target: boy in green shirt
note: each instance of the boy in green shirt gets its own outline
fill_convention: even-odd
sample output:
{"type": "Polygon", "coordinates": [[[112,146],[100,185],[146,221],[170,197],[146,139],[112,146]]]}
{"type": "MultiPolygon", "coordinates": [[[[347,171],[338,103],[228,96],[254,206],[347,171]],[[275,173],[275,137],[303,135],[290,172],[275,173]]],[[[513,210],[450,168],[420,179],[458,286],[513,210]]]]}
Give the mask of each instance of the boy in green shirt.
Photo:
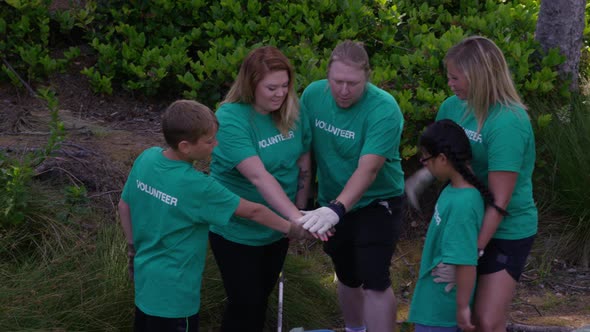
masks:
{"type": "Polygon", "coordinates": [[[200,304],[200,289],[206,254],[209,225],[226,225],[233,214],[259,223],[283,233],[292,238],[301,238],[306,235],[302,228],[278,216],[265,206],[242,199],[224,187],[212,178],[194,169],[193,162],[210,156],[217,143],[215,136],[218,126],[215,114],[205,106],[191,100],[179,100],[169,106],[162,118],[162,130],[169,148],[152,147],[144,151],[135,161],[126,183],[118,206],[122,225],[128,245],[130,277],[134,280],[136,312],[135,321],[135,331],[198,331],[198,315],[200,304]]]}

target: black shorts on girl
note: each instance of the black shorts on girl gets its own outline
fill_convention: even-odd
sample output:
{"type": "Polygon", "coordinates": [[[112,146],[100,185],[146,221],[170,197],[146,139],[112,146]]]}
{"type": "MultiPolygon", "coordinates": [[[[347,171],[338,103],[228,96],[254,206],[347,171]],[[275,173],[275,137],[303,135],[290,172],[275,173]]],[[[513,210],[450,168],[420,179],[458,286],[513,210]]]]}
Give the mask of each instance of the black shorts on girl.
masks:
{"type": "Polygon", "coordinates": [[[167,318],[149,315],[141,311],[136,305],[135,309],[134,332],[180,332],[178,331],[187,332],[199,332],[199,315],[198,313],[188,317],[178,318],[167,318]]]}
{"type": "Polygon", "coordinates": [[[517,240],[491,239],[484,250],[484,254],[478,261],[477,271],[478,275],[491,274],[505,269],[515,281],[518,281],[523,271],[534,241],[535,235],[517,240]]]}
{"type": "Polygon", "coordinates": [[[338,280],[348,287],[357,288],[361,286],[365,289],[380,291],[387,289],[391,284],[389,269],[396,244],[400,234],[401,221],[403,214],[404,198],[400,196],[388,199],[378,200],[365,207],[350,212],[344,215],[340,222],[335,226],[336,232],[324,245],[324,250],[332,259],[338,280]]]}

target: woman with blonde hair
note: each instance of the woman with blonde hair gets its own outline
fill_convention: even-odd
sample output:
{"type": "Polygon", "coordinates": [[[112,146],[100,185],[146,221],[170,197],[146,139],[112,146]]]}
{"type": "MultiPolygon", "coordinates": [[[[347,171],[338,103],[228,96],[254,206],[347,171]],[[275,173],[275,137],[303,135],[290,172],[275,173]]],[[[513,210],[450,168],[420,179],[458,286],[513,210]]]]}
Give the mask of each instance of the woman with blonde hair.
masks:
{"type": "MultiPolygon", "coordinates": [[[[448,84],[454,94],[442,103],[436,119],[451,119],[463,127],[470,141],[473,152],[472,168],[478,179],[488,186],[495,199],[495,205],[507,211],[508,215],[504,217],[496,208],[488,207],[485,212],[482,226],[477,243],[479,258],[477,270],[478,278],[474,308],[474,318],[479,331],[490,332],[505,331],[507,315],[518,280],[523,270],[537,231],[538,217],[532,191],[532,177],[535,161],[535,143],[533,130],[525,107],[516,91],[503,53],[492,40],[480,36],[471,36],[449,49],[444,60],[447,71],[448,84]]],[[[441,266],[433,273],[451,277],[447,279],[443,277],[438,281],[449,281],[453,279],[452,266],[441,266]]],[[[408,180],[406,190],[411,194],[419,181],[408,180]]]]}
{"type": "MultiPolygon", "coordinates": [[[[302,118],[294,88],[295,79],[292,65],[283,53],[274,47],[268,46],[253,49],[243,61],[236,79],[216,113],[219,123],[218,139],[219,145],[213,152],[211,175],[233,192],[251,201],[264,204],[291,221],[301,218],[300,209],[304,209],[308,198],[310,182],[310,145],[311,135],[307,120],[302,118]]],[[[238,217],[232,217],[230,223],[225,227],[212,226],[209,235],[212,250],[220,270],[227,295],[227,303],[221,327],[222,331],[263,331],[268,298],[276,283],[284,262],[288,247],[288,240],[282,234],[267,227],[257,225],[238,217]]]]}

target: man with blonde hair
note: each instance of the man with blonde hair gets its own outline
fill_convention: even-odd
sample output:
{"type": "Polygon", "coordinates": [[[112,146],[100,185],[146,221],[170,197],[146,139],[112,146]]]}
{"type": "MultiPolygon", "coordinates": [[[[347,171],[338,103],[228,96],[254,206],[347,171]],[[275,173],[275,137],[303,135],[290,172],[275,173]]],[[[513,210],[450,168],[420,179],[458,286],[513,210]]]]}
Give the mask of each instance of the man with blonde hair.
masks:
{"type": "Polygon", "coordinates": [[[312,130],[312,148],[317,165],[318,183],[318,202],[322,207],[312,211],[307,211],[301,221],[306,229],[321,235],[335,226],[336,232],[324,245],[324,250],[332,259],[338,279],[338,295],[347,331],[393,331],[395,327],[396,309],[396,300],[391,287],[389,268],[399,234],[402,215],[404,180],[399,149],[403,124],[403,116],[395,99],[389,93],[369,83],[370,69],[368,54],[360,42],[344,41],[335,47],[328,64],[328,78],[310,84],[305,90],[301,98],[302,109],[307,112],[312,130]]]}

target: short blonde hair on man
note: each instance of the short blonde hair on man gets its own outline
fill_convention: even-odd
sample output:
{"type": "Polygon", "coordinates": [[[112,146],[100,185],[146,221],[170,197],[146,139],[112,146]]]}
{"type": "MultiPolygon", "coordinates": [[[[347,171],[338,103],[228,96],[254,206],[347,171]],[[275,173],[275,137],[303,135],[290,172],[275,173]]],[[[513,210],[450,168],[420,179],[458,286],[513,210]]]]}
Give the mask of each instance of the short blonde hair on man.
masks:
{"type": "Polygon", "coordinates": [[[369,57],[364,47],[364,43],[349,40],[345,40],[337,45],[333,50],[330,57],[328,64],[328,73],[333,63],[338,61],[350,66],[355,67],[361,69],[365,72],[367,81],[371,73],[371,70],[369,61],[369,57]]]}
{"type": "Polygon", "coordinates": [[[248,54],[241,64],[238,75],[222,103],[238,103],[255,104],[255,93],[257,85],[261,82],[268,73],[279,71],[287,71],[289,79],[287,96],[279,110],[271,113],[272,118],[280,132],[284,134],[295,127],[295,123],[299,116],[299,103],[295,91],[295,74],[294,69],[287,57],[279,50],[271,45],[254,49],[248,54]]]}
{"type": "Polygon", "coordinates": [[[167,144],[176,151],[180,142],[185,141],[192,143],[196,142],[214,128],[218,128],[218,122],[214,113],[206,106],[198,102],[191,100],[177,100],[167,108],[162,117],[162,131],[167,144]]]}
{"type": "Polygon", "coordinates": [[[516,90],[504,55],[497,45],[489,39],[481,36],[471,36],[452,47],[447,53],[444,59],[445,66],[451,63],[464,73],[469,85],[467,102],[470,109],[474,112],[478,125],[478,130],[481,129],[488,115],[489,108],[497,103],[501,104],[509,108],[516,107],[526,108],[516,90]]]}

